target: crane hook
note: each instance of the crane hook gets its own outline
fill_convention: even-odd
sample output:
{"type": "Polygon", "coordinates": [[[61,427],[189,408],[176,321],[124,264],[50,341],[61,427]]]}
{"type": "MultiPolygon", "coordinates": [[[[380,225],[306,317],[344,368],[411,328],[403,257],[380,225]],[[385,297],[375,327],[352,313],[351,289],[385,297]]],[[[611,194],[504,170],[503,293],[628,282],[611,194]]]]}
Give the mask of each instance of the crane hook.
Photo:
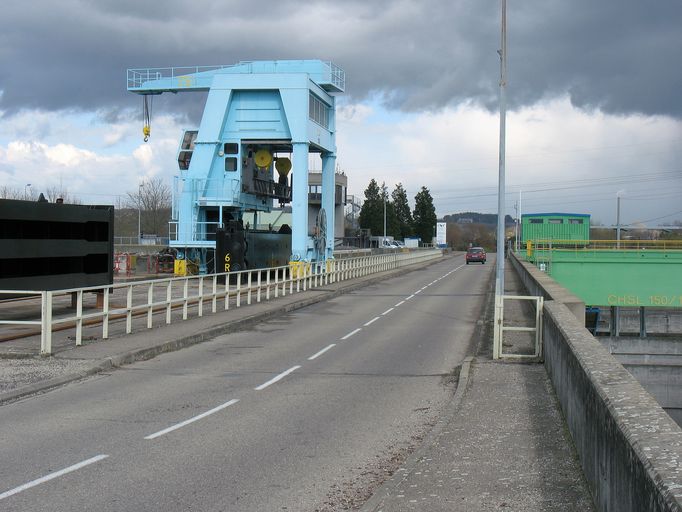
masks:
{"type": "Polygon", "coordinates": [[[148,142],[150,136],[151,130],[150,126],[151,124],[152,108],[152,104],[153,96],[143,95],[143,131],[144,141],[148,142]]]}

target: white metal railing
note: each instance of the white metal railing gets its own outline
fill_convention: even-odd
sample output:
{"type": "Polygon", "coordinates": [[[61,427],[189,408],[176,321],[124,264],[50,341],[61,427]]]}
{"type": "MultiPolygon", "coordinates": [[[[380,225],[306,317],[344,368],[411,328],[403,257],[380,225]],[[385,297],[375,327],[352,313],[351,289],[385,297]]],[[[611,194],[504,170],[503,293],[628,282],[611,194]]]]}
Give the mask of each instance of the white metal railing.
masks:
{"type": "Polygon", "coordinates": [[[542,357],[542,316],[544,304],[544,298],[540,296],[496,295],[495,300],[494,334],[493,345],[493,359],[499,359],[503,358],[512,359],[537,359],[542,357]],[[504,326],[504,300],[535,301],[535,323],[534,327],[522,326],[504,326]],[[503,353],[505,331],[518,332],[530,332],[535,334],[534,341],[533,353],[528,354],[512,353],[503,353]]]}
{"type": "Polygon", "coordinates": [[[245,300],[247,305],[307,290],[337,282],[354,279],[374,273],[390,270],[439,258],[443,253],[439,250],[430,249],[341,259],[315,263],[305,262],[296,262],[286,266],[226,273],[149,280],[90,287],[47,291],[30,291],[0,290],[0,295],[40,296],[40,311],[34,314],[35,320],[0,319],[0,325],[35,325],[41,328],[41,355],[52,355],[52,336],[54,327],[75,328],[75,345],[82,346],[84,325],[91,323],[102,324],[102,339],[109,338],[110,322],[119,319],[125,319],[125,333],[130,334],[133,329],[133,316],[146,316],[146,328],[152,328],[154,313],[165,313],[165,324],[172,324],[174,309],[180,309],[182,321],[188,319],[190,307],[196,306],[196,315],[201,318],[208,306],[213,314],[218,311],[220,302],[222,310],[228,310],[232,301],[234,307],[240,308],[245,300]],[[83,298],[85,293],[99,293],[101,300],[101,308],[89,313],[83,313],[83,298]],[[70,298],[76,314],[64,314],[64,300],[70,298]],[[55,299],[61,300],[62,308],[55,311],[55,299]]]}

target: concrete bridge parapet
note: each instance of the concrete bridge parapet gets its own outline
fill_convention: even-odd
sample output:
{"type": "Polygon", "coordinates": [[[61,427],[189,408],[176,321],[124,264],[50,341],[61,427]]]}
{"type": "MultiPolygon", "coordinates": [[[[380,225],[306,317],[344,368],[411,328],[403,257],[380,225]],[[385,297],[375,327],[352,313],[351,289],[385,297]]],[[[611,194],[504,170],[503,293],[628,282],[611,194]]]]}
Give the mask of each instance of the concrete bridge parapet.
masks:
{"type": "Polygon", "coordinates": [[[656,511],[682,512],[682,430],[642,386],[584,327],[584,304],[533,266],[518,260],[510,253],[510,259],[531,294],[543,295],[546,299],[543,320],[543,339],[546,368],[554,387],[598,510],[625,512],[656,511]]]}

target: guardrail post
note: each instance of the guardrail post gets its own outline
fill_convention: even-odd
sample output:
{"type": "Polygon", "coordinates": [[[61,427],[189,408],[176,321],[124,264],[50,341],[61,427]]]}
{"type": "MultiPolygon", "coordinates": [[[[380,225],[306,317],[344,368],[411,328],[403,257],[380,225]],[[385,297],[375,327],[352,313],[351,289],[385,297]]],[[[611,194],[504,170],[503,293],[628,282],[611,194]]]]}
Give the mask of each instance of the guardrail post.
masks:
{"type": "Polygon", "coordinates": [[[212,313],[216,313],[217,309],[217,274],[213,274],[212,285],[212,313]]]}
{"type": "Polygon", "coordinates": [[[83,290],[81,289],[76,292],[77,301],[76,306],[76,346],[82,346],[82,335],[83,321],[82,317],[83,299],[83,290]]]}
{"type": "Polygon", "coordinates": [[[267,302],[270,298],[270,270],[267,270],[266,277],[266,300],[267,302]]]}
{"type": "Polygon", "coordinates": [[[241,287],[242,273],[240,270],[236,275],[237,280],[236,287],[236,307],[239,308],[241,304],[241,287]]]}
{"type": "Polygon", "coordinates": [[[183,292],[183,309],[182,318],[183,320],[187,320],[188,314],[188,293],[189,279],[185,277],[184,281],[183,292]]]}
{"type": "Polygon", "coordinates": [[[257,276],[257,303],[260,303],[261,301],[261,271],[258,271],[257,276]]]}
{"type": "Polygon", "coordinates": [[[229,288],[230,278],[229,274],[225,274],[225,294],[224,299],[225,303],[224,304],[224,310],[228,310],[229,308],[229,288]]]}
{"type": "Polygon", "coordinates": [[[47,356],[52,354],[52,305],[53,291],[43,291],[41,299],[41,356],[47,356]]]}
{"type": "Polygon", "coordinates": [[[198,295],[198,317],[202,317],[203,315],[203,299],[204,301],[203,288],[204,276],[199,276],[198,295]]]}
{"type": "Polygon", "coordinates": [[[129,285],[127,290],[126,309],[126,334],[130,334],[132,331],[132,285],[129,285]]]}
{"type": "Polygon", "coordinates": [[[167,285],[166,294],[166,324],[170,324],[172,319],[172,285],[173,281],[169,280],[167,285]]]}
{"type": "Polygon", "coordinates": [[[147,313],[147,328],[150,329],[153,327],[153,304],[154,300],[153,291],[153,282],[150,282],[148,290],[147,313]]]}
{"type": "Polygon", "coordinates": [[[252,289],[252,272],[248,270],[247,275],[247,305],[251,305],[252,289]]]}
{"type": "Polygon", "coordinates": [[[103,324],[102,339],[108,339],[109,317],[109,295],[111,288],[105,288],[103,292],[103,321],[102,319],[103,324]]]}

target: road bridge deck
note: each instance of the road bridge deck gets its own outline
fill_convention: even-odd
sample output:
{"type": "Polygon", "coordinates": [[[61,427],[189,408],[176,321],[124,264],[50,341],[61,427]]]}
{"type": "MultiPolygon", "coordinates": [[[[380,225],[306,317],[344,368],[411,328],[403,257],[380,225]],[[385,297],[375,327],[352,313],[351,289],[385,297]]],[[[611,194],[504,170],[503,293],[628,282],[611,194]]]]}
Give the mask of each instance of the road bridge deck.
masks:
{"type": "MultiPolygon", "coordinates": [[[[390,473],[407,485],[406,492],[381,510],[590,510],[590,500],[542,365],[492,362],[488,348],[491,317],[482,314],[484,305],[491,306],[491,266],[466,267],[459,254],[413,272],[400,271],[334,285],[230,311],[219,319],[209,316],[77,348],[59,349],[53,360],[92,364],[133,362],[144,349],[147,355],[173,349],[172,341],[204,333],[207,341],[183,351],[135,364],[44,394],[4,405],[0,436],[13,442],[3,444],[2,459],[9,462],[0,469],[0,499],[5,510],[23,510],[49,503],[53,510],[73,509],[83,500],[98,510],[142,509],[147,498],[166,508],[196,506],[204,510],[261,510],[286,507],[290,510],[345,510],[350,505],[358,507],[390,473]],[[54,483],[39,479],[62,467],[81,474],[56,476],[54,483]],[[404,459],[426,433],[428,437],[411,459],[404,459]],[[478,343],[482,342],[476,359],[463,359],[478,343]],[[415,462],[427,453],[428,472],[415,462]],[[453,383],[461,366],[458,391],[453,399],[453,383]],[[248,322],[236,333],[234,322],[248,322]],[[443,426],[428,434],[432,423],[443,426]],[[189,486],[201,493],[183,492],[189,486]]],[[[371,500],[383,500],[389,487],[382,487],[371,500]]],[[[17,360],[0,360],[1,366],[17,360]]]]}

